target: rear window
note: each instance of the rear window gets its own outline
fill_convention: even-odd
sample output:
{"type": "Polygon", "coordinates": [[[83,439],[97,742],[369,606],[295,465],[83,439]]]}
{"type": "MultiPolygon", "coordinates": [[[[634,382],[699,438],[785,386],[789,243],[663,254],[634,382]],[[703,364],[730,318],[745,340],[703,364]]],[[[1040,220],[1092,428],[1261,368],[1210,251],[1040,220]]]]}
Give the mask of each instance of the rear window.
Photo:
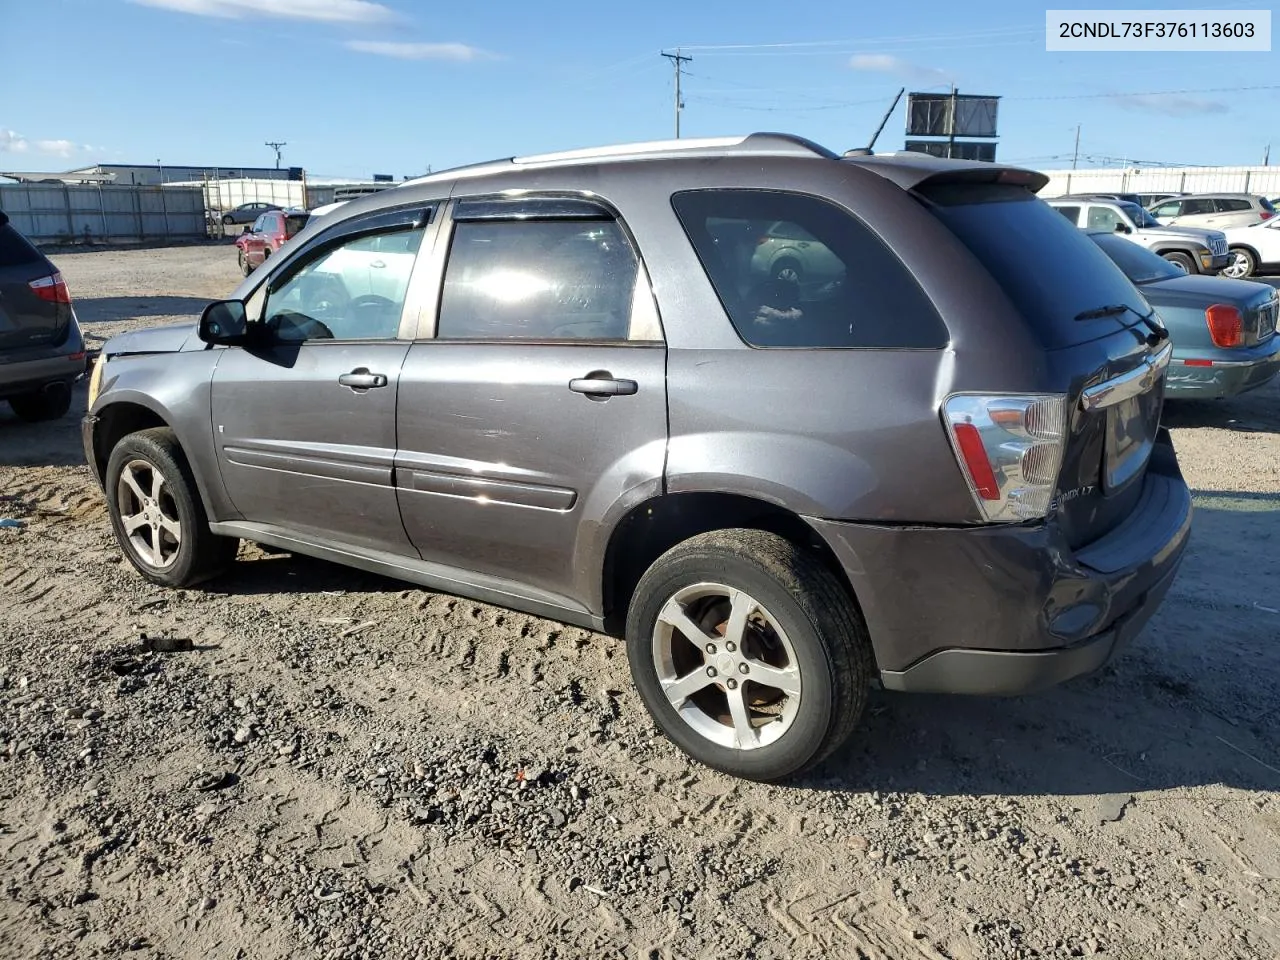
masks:
{"type": "Polygon", "coordinates": [[[1093,234],[1091,238],[1125,274],[1135,285],[1182,276],[1184,272],[1162,257],[1122,237],[1109,234],[1105,235],[1093,234]]]}
{"type": "Polygon", "coordinates": [[[1276,213],[1275,208],[1271,202],[1271,201],[1265,198],[1258,198],[1259,204],[1263,210],[1272,213],[1276,213]]]}
{"type": "Polygon", "coordinates": [[[805,348],[943,348],[950,338],[940,316],[909,270],[872,230],[845,210],[817,197],[776,191],[718,189],[683,192],[672,196],[673,206],[738,335],[751,346],[805,348]]]}
{"type": "Polygon", "coordinates": [[[0,266],[11,266],[42,261],[42,254],[13,227],[6,223],[0,226],[0,266]]]}
{"type": "Polygon", "coordinates": [[[285,219],[285,231],[287,237],[292,237],[303,229],[308,222],[309,216],[305,214],[300,215],[287,215],[285,219]]]}
{"type": "Polygon", "coordinates": [[[946,185],[928,188],[926,196],[936,217],[969,249],[1004,290],[1021,313],[1051,347],[1067,346],[1096,338],[1119,326],[1137,322],[1132,314],[1082,321],[1074,318],[1084,311],[1125,303],[1144,315],[1149,309],[1134,286],[1098,246],[1049,205],[1020,187],[996,185],[946,185]]]}

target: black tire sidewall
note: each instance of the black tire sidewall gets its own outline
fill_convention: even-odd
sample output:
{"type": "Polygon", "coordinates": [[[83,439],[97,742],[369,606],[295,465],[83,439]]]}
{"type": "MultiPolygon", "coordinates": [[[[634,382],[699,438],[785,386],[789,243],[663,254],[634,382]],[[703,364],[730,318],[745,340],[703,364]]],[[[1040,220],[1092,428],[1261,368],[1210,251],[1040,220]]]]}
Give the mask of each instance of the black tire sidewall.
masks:
{"type": "Polygon", "coordinates": [[[1183,268],[1188,275],[1194,275],[1197,271],[1196,264],[1189,255],[1181,253],[1169,253],[1163,258],[1183,268]]]}
{"type": "Polygon", "coordinates": [[[193,490],[176,458],[182,455],[176,443],[164,437],[160,431],[143,431],[126,436],[116,445],[109,458],[104,480],[109,517],[119,545],[136,569],[148,580],[166,586],[183,586],[193,581],[200,560],[198,531],[205,520],[203,510],[198,503],[198,491],[193,490]],[[182,531],[182,539],[175,562],[166,568],[156,568],[138,554],[125,532],[120,515],[117,490],[120,477],[125,465],[135,459],[142,459],[160,471],[174,501],[182,531]]]}
{"type": "Polygon", "coordinates": [[[723,552],[713,555],[709,552],[660,561],[642,578],[629,613],[626,633],[628,657],[634,683],[644,703],[665,734],[687,754],[705,765],[739,777],[768,781],[783,779],[806,767],[824,748],[833,721],[835,673],[816,626],[799,602],[765,570],[747,560],[723,552]],[[723,747],[701,736],[684,722],[662,691],[653,661],[653,631],[660,611],[670,597],[683,588],[707,580],[745,590],[777,619],[791,642],[801,674],[802,694],[797,714],[787,732],[774,744],[746,751],[723,747]]]}
{"type": "Polygon", "coordinates": [[[68,383],[50,392],[40,392],[20,395],[9,399],[10,407],[18,418],[28,422],[40,422],[61,419],[69,412],[72,400],[72,386],[68,383]]]}

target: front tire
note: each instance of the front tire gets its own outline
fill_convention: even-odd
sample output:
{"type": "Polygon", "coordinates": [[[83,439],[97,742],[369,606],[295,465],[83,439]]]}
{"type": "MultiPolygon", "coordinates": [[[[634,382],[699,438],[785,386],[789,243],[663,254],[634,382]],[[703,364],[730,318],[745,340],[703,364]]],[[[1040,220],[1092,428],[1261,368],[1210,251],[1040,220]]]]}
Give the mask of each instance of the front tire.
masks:
{"type": "Polygon", "coordinates": [[[1164,259],[1178,267],[1185,273],[1194,275],[1197,271],[1195,263],[1189,255],[1181,252],[1174,251],[1163,254],[1164,259]]]}
{"type": "Polygon", "coordinates": [[[187,587],[220,574],[234,561],[239,540],[215,535],[209,530],[208,521],[188,460],[170,428],[154,428],[130,434],[119,441],[110,455],[104,480],[110,518],[118,542],[129,561],[146,579],[166,587],[187,587]]]}
{"type": "Polygon", "coordinates": [[[1229,250],[1230,259],[1227,265],[1220,271],[1220,275],[1226,277],[1234,279],[1244,279],[1255,275],[1257,268],[1257,260],[1252,251],[1242,247],[1234,247],[1229,250]]]}
{"type": "Polygon", "coordinates": [[[754,529],[712,531],[689,539],[663,554],[640,579],[628,610],[626,642],[633,679],[644,704],[666,736],[694,760],[734,776],[766,782],[789,778],[819,763],[847,739],[864,707],[872,669],[871,646],[857,606],[830,571],[810,554],[780,536],[754,529]]]}
{"type": "Polygon", "coordinates": [[[72,397],[71,384],[58,384],[37,392],[11,397],[8,402],[15,415],[26,422],[39,422],[59,419],[66,415],[70,408],[72,397]]]}
{"type": "Polygon", "coordinates": [[[249,262],[245,251],[243,249],[238,252],[238,265],[243,276],[249,276],[252,272],[254,268],[249,262]]]}

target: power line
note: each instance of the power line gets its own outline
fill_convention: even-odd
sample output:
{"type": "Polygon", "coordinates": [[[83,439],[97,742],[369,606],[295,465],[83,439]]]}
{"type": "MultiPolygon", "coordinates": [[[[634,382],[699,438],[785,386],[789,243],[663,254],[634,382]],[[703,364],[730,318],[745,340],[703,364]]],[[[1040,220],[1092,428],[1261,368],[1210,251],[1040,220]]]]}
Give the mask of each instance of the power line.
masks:
{"type": "Polygon", "coordinates": [[[1280,90],[1280,84],[1274,85],[1263,85],[1169,90],[1141,92],[1119,92],[1071,95],[1025,96],[1002,97],[1003,100],[1034,101],[1097,99],[1197,94],[1253,91],[1280,90]]]}

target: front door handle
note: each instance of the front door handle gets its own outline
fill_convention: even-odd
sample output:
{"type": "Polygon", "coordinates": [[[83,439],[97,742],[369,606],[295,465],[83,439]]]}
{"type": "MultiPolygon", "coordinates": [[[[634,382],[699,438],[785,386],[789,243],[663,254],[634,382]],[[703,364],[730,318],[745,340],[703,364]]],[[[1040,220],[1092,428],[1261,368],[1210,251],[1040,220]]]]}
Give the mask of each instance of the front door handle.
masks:
{"type": "Polygon", "coordinates": [[[606,399],[613,396],[635,395],[639,389],[637,383],[632,380],[615,378],[607,371],[593,371],[585,377],[572,379],[568,384],[571,391],[584,394],[591,398],[606,399]]]}
{"type": "Polygon", "coordinates": [[[366,368],[361,367],[345,374],[340,375],[338,379],[339,384],[357,390],[385,387],[388,383],[388,379],[385,375],[378,373],[372,373],[366,368]]]}

